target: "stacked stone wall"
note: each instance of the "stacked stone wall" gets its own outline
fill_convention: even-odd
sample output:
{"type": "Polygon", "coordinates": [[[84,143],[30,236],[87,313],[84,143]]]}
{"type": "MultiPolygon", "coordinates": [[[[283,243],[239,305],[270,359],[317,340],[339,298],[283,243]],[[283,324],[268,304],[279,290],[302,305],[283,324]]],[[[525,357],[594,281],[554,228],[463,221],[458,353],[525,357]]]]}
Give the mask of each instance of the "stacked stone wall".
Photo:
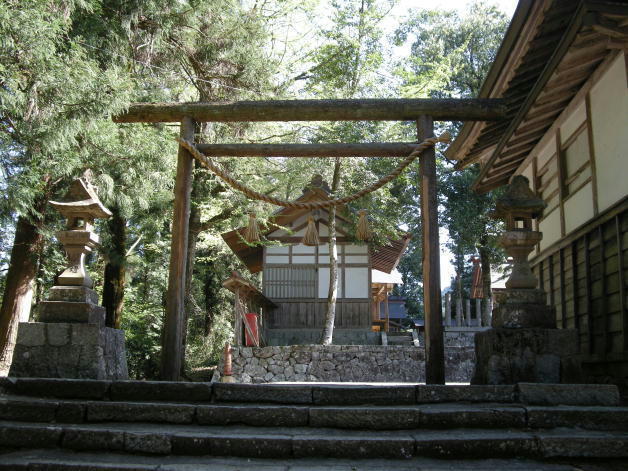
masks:
{"type": "MultiPolygon", "coordinates": [[[[409,382],[416,383],[425,381],[425,348],[412,346],[340,345],[323,346],[319,345],[294,345],[295,346],[247,347],[233,348],[233,375],[236,381],[244,383],[293,382],[409,382]]],[[[470,347],[445,347],[446,365],[446,381],[451,382],[469,382],[473,373],[474,363],[474,349],[470,347]]],[[[223,369],[222,361],[213,379],[218,380],[223,369]]]]}

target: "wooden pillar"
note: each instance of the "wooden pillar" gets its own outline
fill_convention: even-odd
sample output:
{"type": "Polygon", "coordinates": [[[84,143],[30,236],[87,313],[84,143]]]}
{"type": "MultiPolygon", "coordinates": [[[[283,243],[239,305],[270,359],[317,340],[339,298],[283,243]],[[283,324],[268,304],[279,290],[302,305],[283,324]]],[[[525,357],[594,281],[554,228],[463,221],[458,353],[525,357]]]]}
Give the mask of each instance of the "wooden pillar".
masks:
{"type": "Polygon", "coordinates": [[[388,294],[389,295],[388,291],[386,286],[384,293],[384,307],[386,319],[386,331],[389,332],[390,330],[389,306],[388,294]]]}
{"type": "Polygon", "coordinates": [[[477,327],[481,327],[482,325],[481,303],[481,298],[476,298],[475,302],[476,322],[477,327]]]}
{"type": "MultiPolygon", "coordinates": [[[[184,357],[183,339],[184,299],[189,221],[190,211],[190,201],[193,173],[193,158],[183,147],[179,145],[175,190],[170,259],[166,311],[162,342],[161,371],[161,380],[174,381],[178,380],[184,357]]],[[[179,136],[190,141],[194,142],[194,121],[190,118],[182,118],[179,136]]]]}
{"type": "Polygon", "coordinates": [[[467,327],[471,327],[472,323],[471,318],[471,301],[470,299],[466,299],[465,305],[466,309],[466,325],[467,327]]]}
{"type": "Polygon", "coordinates": [[[240,289],[236,288],[234,295],[234,346],[242,346],[242,314],[240,294],[240,289]]]}
{"type": "Polygon", "coordinates": [[[451,292],[447,292],[445,296],[445,325],[449,327],[452,326],[451,309],[451,292]]]}
{"type": "MultiPolygon", "coordinates": [[[[421,207],[423,267],[423,278],[425,323],[426,384],[445,384],[444,349],[443,328],[442,323],[440,277],[438,210],[435,147],[430,147],[422,153],[419,159],[421,183],[421,207]]],[[[423,115],[417,120],[418,140],[420,142],[427,138],[434,136],[433,127],[433,121],[431,116],[423,115]]]]}

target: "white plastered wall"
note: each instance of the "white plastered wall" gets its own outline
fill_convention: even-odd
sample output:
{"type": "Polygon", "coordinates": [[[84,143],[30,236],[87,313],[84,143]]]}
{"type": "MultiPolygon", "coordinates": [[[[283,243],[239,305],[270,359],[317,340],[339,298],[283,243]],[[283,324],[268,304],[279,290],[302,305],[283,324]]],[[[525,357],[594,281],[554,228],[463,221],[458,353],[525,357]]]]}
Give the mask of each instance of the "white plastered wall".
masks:
{"type": "Polygon", "coordinates": [[[625,52],[617,56],[608,70],[592,88],[590,93],[592,129],[596,166],[599,210],[602,211],[626,196],[628,188],[628,81],[626,73],[626,63],[625,52]]]}

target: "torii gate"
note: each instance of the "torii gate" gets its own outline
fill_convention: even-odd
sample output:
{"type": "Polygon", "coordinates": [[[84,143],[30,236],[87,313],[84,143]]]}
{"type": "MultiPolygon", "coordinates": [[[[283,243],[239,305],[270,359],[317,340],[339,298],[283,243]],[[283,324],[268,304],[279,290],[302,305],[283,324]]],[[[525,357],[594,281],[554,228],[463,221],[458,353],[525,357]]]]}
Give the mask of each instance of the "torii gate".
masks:
{"type": "MultiPolygon", "coordinates": [[[[194,143],[195,123],[208,122],[314,121],[416,121],[418,142],[433,136],[433,120],[456,121],[487,121],[505,119],[507,110],[502,99],[353,99],[349,100],[297,100],[177,103],[144,103],[131,105],[127,112],[113,118],[117,123],[151,122],[180,122],[180,138],[194,143]]],[[[190,203],[194,158],[181,144],[178,153],[166,313],[161,364],[161,379],[173,381],[178,380],[183,358],[184,296],[190,203]]],[[[432,146],[419,156],[421,182],[420,189],[423,255],[423,277],[426,339],[426,383],[431,384],[445,384],[443,328],[442,324],[435,150],[432,146]]],[[[200,144],[196,147],[207,156],[312,157],[402,157],[412,152],[417,143],[368,143],[362,144],[200,144]]]]}

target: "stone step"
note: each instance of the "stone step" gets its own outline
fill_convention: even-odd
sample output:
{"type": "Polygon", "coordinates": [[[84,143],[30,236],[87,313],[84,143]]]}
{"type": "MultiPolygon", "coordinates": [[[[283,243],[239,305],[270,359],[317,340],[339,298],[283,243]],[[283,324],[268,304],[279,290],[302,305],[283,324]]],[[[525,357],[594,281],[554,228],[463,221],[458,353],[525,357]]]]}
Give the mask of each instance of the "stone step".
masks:
{"type": "Polygon", "coordinates": [[[231,425],[285,427],[322,427],[348,429],[383,430],[467,428],[530,428],[537,429],[563,427],[578,427],[590,430],[628,430],[628,407],[586,406],[532,406],[519,404],[447,403],[404,406],[371,406],[277,405],[264,405],[245,403],[219,404],[186,404],[180,403],[59,400],[6,396],[0,399],[0,420],[54,423],[146,422],[168,424],[231,425]]]}
{"type": "Polygon", "coordinates": [[[229,426],[207,426],[144,424],[121,424],[45,425],[33,423],[0,422],[0,448],[11,449],[60,448],[79,451],[120,452],[155,455],[204,455],[258,458],[302,458],[315,457],[368,459],[373,458],[407,459],[412,457],[463,458],[548,458],[571,457],[602,458],[628,458],[628,432],[601,432],[566,429],[532,432],[503,430],[455,429],[444,431],[414,430],[378,433],[317,428],[288,428],[229,426]]]}
{"type": "Polygon", "coordinates": [[[447,460],[416,457],[402,460],[388,459],[357,459],[319,458],[283,459],[193,456],[150,456],[109,452],[103,453],[70,451],[59,449],[39,449],[33,450],[10,452],[0,456],[0,470],[21,471],[110,471],[114,470],[127,471],[295,471],[320,471],[324,470],[345,471],[379,471],[391,469],[398,471],[415,471],[420,470],[441,471],[464,470],[503,471],[580,471],[591,468],[597,463],[596,469],[621,469],[622,463],[615,460],[597,461],[593,463],[589,460],[581,464],[577,459],[544,461],[525,459],[473,459],[463,460],[453,459],[447,460]]]}
{"type": "Polygon", "coordinates": [[[142,381],[113,381],[29,378],[0,378],[0,394],[8,394],[65,399],[84,399],[108,401],[170,401],[191,403],[220,402],[337,405],[407,405],[428,403],[463,402],[520,403],[534,405],[587,405],[614,406],[619,404],[620,398],[617,387],[613,385],[591,384],[554,384],[520,383],[516,385],[497,386],[487,385],[419,385],[407,383],[395,385],[305,383],[297,384],[239,384],[142,381]]]}

